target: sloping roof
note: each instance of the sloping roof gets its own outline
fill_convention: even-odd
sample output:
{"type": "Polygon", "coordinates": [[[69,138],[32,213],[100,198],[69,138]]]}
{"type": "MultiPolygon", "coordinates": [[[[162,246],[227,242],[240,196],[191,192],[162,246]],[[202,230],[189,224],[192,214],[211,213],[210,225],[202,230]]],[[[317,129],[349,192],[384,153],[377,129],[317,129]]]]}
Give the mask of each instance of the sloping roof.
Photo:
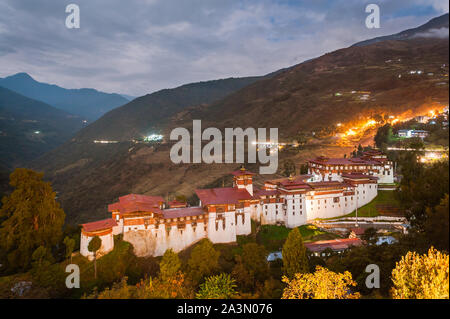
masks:
{"type": "Polygon", "coordinates": [[[251,200],[252,198],[249,192],[245,189],[239,189],[230,187],[228,188],[199,189],[196,190],[196,193],[203,205],[226,204],[236,204],[243,200],[251,200]]]}
{"type": "Polygon", "coordinates": [[[276,185],[280,183],[284,183],[290,180],[290,179],[296,182],[299,182],[304,181],[312,177],[314,175],[307,174],[303,174],[305,175],[300,175],[292,176],[291,178],[287,177],[269,180],[265,181],[265,183],[273,184],[276,185]]]}
{"type": "Polygon", "coordinates": [[[172,200],[174,201],[169,201],[168,204],[170,207],[177,207],[175,206],[182,207],[186,207],[187,205],[187,203],[183,201],[182,201],[172,200]]]}
{"type": "Polygon", "coordinates": [[[336,158],[316,157],[318,158],[309,160],[309,162],[318,164],[327,165],[365,165],[380,164],[380,161],[372,159],[366,159],[358,157],[354,158],[336,158]]]}
{"type": "Polygon", "coordinates": [[[93,222],[82,224],[81,225],[84,231],[89,232],[99,231],[104,230],[110,229],[115,226],[117,226],[117,224],[115,220],[111,218],[108,219],[102,220],[101,220],[93,222]]]}
{"type": "Polygon", "coordinates": [[[333,250],[336,251],[348,249],[351,246],[359,246],[363,244],[362,240],[358,238],[345,238],[347,239],[342,239],[328,240],[305,243],[304,242],[304,246],[308,249],[313,252],[320,252],[328,248],[333,250]]]}
{"type": "Polygon", "coordinates": [[[256,174],[249,171],[244,168],[242,168],[240,169],[232,172],[230,173],[234,176],[238,176],[249,175],[251,176],[256,175],[256,174]]]}
{"type": "Polygon", "coordinates": [[[205,213],[202,207],[188,207],[184,208],[180,208],[168,209],[162,210],[163,216],[163,218],[174,218],[190,216],[196,216],[201,215],[205,213]]]}
{"type": "Polygon", "coordinates": [[[360,173],[344,173],[340,175],[344,178],[353,179],[363,179],[378,180],[379,178],[375,176],[368,175],[360,173]]]}
{"type": "Polygon", "coordinates": [[[344,183],[337,181],[322,181],[320,182],[312,182],[306,183],[313,189],[322,189],[337,188],[341,188],[346,187],[348,186],[344,183]]]}
{"type": "Polygon", "coordinates": [[[279,194],[278,190],[272,189],[274,190],[258,189],[253,191],[254,198],[260,198],[262,196],[274,196],[279,194]]]}
{"type": "Polygon", "coordinates": [[[120,197],[118,202],[108,205],[108,211],[112,212],[113,211],[118,211],[123,214],[124,213],[129,213],[142,211],[143,212],[155,211],[159,211],[160,206],[164,201],[163,197],[157,196],[151,196],[136,194],[131,194],[120,197]]]}

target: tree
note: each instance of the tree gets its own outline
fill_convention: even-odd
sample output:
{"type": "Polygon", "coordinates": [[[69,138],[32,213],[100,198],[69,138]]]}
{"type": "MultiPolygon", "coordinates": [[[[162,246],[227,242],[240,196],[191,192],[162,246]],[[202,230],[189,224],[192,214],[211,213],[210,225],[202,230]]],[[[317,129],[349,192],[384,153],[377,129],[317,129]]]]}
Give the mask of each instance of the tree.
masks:
{"type": "Polygon", "coordinates": [[[366,229],[361,237],[361,239],[362,239],[368,243],[373,245],[374,244],[376,243],[377,239],[377,231],[375,228],[371,227],[370,227],[366,229]]]}
{"type": "Polygon", "coordinates": [[[219,269],[219,259],[220,253],[214,249],[213,245],[209,239],[204,239],[196,246],[195,246],[188,261],[188,272],[190,277],[196,286],[202,280],[205,276],[209,276],[219,269]]]}
{"type": "Polygon", "coordinates": [[[395,268],[392,272],[392,280],[394,285],[391,292],[393,298],[398,299],[449,299],[449,255],[438,251],[432,247],[428,250],[428,254],[420,255],[415,252],[409,252],[397,263],[395,268]]]}
{"type": "Polygon", "coordinates": [[[230,274],[222,274],[213,276],[206,278],[205,282],[200,285],[199,291],[196,295],[196,299],[229,299],[235,297],[237,294],[235,289],[236,287],[235,280],[231,278],[230,274]]]}
{"type": "Polygon", "coordinates": [[[392,139],[393,134],[392,133],[392,126],[388,123],[378,129],[376,134],[374,138],[375,143],[378,148],[384,148],[392,139]]]}
{"type": "Polygon", "coordinates": [[[444,250],[449,251],[449,196],[447,193],[439,205],[435,206],[435,209],[429,208],[426,209],[426,218],[424,226],[425,235],[430,243],[435,247],[440,250],[444,250]]]}
{"type": "Polygon", "coordinates": [[[31,170],[22,168],[16,168],[10,176],[10,185],[15,189],[9,196],[5,196],[2,200],[3,205],[0,211],[0,220],[4,220],[0,226],[0,240],[1,262],[10,271],[16,270],[23,271],[27,270],[30,265],[33,252],[40,246],[50,249],[55,245],[60,242],[62,235],[62,228],[66,215],[55,200],[56,195],[53,191],[50,183],[42,181],[43,174],[35,172],[31,170]]]}
{"type": "Polygon", "coordinates": [[[96,265],[97,257],[97,252],[101,247],[102,242],[100,237],[96,236],[90,240],[90,241],[88,245],[88,250],[89,252],[93,252],[94,256],[94,277],[96,280],[97,276],[97,263],[96,265]]]}
{"type": "Polygon", "coordinates": [[[253,291],[255,288],[257,283],[263,283],[268,276],[267,252],[264,246],[253,243],[248,243],[243,246],[242,253],[236,256],[236,265],[233,269],[232,275],[234,275],[242,289],[248,291],[253,291]]]}
{"type": "Polygon", "coordinates": [[[296,273],[304,273],[308,272],[308,261],[306,253],[306,249],[304,246],[302,237],[300,232],[298,228],[295,228],[290,231],[285,243],[284,244],[282,249],[283,271],[284,275],[289,278],[293,278],[296,273]]]}
{"type": "Polygon", "coordinates": [[[161,280],[166,281],[176,276],[176,274],[180,271],[181,267],[181,262],[177,254],[171,249],[167,249],[164,254],[160,263],[160,271],[159,276],[161,280]]]}
{"type": "Polygon", "coordinates": [[[403,177],[400,183],[399,189],[396,193],[403,207],[407,213],[407,216],[415,230],[422,232],[424,229],[424,224],[427,218],[426,207],[434,207],[440,204],[441,200],[449,193],[449,161],[437,162],[431,165],[426,165],[418,163],[415,152],[406,152],[399,160],[399,165],[401,165],[401,173],[403,177]]]}
{"type": "Polygon", "coordinates": [[[67,235],[64,239],[63,243],[64,243],[66,249],[65,250],[65,257],[68,258],[70,257],[70,262],[72,262],[72,255],[75,245],[76,244],[74,239],[73,239],[68,236],[67,235]]]}
{"type": "Polygon", "coordinates": [[[283,162],[282,175],[283,175],[288,177],[296,174],[296,170],[295,163],[291,160],[286,160],[283,162]]]}
{"type": "Polygon", "coordinates": [[[336,273],[317,265],[316,271],[312,275],[311,273],[305,274],[297,273],[292,280],[291,280],[284,275],[282,281],[288,285],[283,292],[282,299],[355,299],[359,298],[359,293],[351,293],[349,289],[357,283],[353,281],[351,273],[347,271],[343,273],[336,273]]]}

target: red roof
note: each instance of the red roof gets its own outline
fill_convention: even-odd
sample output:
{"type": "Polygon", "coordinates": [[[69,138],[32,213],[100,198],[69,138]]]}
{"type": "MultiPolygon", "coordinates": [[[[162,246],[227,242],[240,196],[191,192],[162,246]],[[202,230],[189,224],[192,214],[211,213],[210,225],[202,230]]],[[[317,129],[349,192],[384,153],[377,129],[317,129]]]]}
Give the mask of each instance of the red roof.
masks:
{"type": "Polygon", "coordinates": [[[381,163],[382,162],[377,160],[371,159],[366,159],[357,157],[355,158],[336,158],[316,157],[318,158],[309,160],[309,162],[318,164],[327,165],[360,165],[358,164],[367,165],[377,165],[381,163]]]}
{"type": "Polygon", "coordinates": [[[241,201],[246,200],[250,200],[253,198],[250,194],[246,189],[228,188],[214,188],[212,189],[197,189],[196,193],[203,205],[226,204],[237,204],[241,201]]]}
{"type": "Polygon", "coordinates": [[[259,190],[254,190],[254,198],[258,198],[262,196],[274,196],[279,194],[278,190],[274,190],[258,189],[259,190]]]}
{"type": "Polygon", "coordinates": [[[241,168],[241,169],[231,172],[232,175],[236,176],[251,175],[251,176],[255,175],[255,174],[249,171],[244,168],[241,168]]]}
{"type": "Polygon", "coordinates": [[[282,178],[270,180],[268,180],[264,183],[275,184],[273,185],[282,184],[291,181],[291,180],[295,182],[302,182],[312,177],[314,175],[305,174],[304,175],[300,175],[289,177],[282,178]]]}
{"type": "Polygon", "coordinates": [[[364,174],[360,173],[343,173],[342,176],[343,178],[354,179],[363,179],[378,180],[378,177],[364,174]]]}
{"type": "Polygon", "coordinates": [[[326,188],[334,187],[332,188],[338,188],[347,187],[347,185],[341,182],[337,181],[322,181],[320,182],[311,182],[307,184],[313,189],[326,188]]]}
{"type": "Polygon", "coordinates": [[[362,240],[358,238],[345,238],[347,239],[342,239],[328,240],[312,242],[308,243],[304,243],[304,246],[308,249],[313,252],[320,252],[328,248],[336,251],[343,250],[347,249],[352,246],[359,246],[363,244],[362,240]]]}
{"type": "Polygon", "coordinates": [[[197,216],[201,215],[205,213],[202,207],[185,207],[187,208],[182,208],[166,209],[162,211],[163,215],[163,218],[174,218],[190,216],[197,216]]]}
{"type": "Polygon", "coordinates": [[[172,200],[174,201],[169,201],[168,204],[170,207],[176,207],[174,206],[182,207],[186,207],[187,205],[187,203],[183,201],[182,201],[172,200]]]}
{"type": "Polygon", "coordinates": [[[117,224],[115,220],[111,218],[103,220],[82,224],[80,225],[82,226],[84,231],[89,232],[93,232],[97,231],[110,229],[115,226],[117,226],[117,224]]]}
{"type": "Polygon", "coordinates": [[[155,211],[159,211],[160,206],[164,201],[163,197],[157,196],[151,196],[136,194],[131,194],[120,197],[118,202],[108,205],[108,211],[112,212],[113,211],[118,211],[121,213],[127,213],[136,212],[143,211],[141,212],[155,211]]]}

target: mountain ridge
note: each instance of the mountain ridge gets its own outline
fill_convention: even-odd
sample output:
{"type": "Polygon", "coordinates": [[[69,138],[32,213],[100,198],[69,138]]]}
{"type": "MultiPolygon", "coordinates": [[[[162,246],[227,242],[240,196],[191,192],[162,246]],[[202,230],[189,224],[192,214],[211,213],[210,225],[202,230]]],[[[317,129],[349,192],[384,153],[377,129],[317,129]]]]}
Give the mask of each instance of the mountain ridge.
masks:
{"type": "Polygon", "coordinates": [[[90,120],[95,120],[108,111],[116,107],[130,102],[119,94],[102,92],[92,88],[68,89],[56,85],[37,81],[27,73],[21,72],[4,78],[0,78],[0,85],[15,92],[28,97],[45,103],[70,113],[88,118],[90,120]]]}

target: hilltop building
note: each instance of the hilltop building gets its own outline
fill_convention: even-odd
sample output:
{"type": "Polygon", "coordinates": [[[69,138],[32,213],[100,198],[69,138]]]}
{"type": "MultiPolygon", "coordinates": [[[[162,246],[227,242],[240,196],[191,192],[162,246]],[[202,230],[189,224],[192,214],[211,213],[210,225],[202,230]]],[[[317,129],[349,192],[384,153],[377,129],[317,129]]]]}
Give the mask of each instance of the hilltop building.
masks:
{"type": "Polygon", "coordinates": [[[316,181],[343,181],[343,177],[347,174],[357,173],[369,176],[373,176],[378,178],[378,184],[390,184],[394,183],[394,167],[393,162],[388,160],[386,155],[381,152],[374,150],[364,152],[362,156],[353,158],[330,158],[322,156],[316,158],[308,161],[308,173],[314,175],[316,181]]]}
{"type": "Polygon", "coordinates": [[[401,137],[408,138],[419,137],[423,139],[424,138],[428,136],[428,131],[422,130],[407,129],[403,129],[398,131],[398,136],[401,137]]]}
{"type": "Polygon", "coordinates": [[[251,219],[264,224],[279,224],[291,228],[305,224],[314,219],[336,217],[348,214],[373,200],[377,195],[379,178],[389,182],[388,176],[393,176],[392,164],[380,153],[365,154],[364,159],[348,159],[323,159],[310,161],[311,174],[294,176],[266,181],[261,189],[255,189],[253,183],[254,174],[243,168],[233,172],[233,187],[227,187],[195,190],[200,202],[197,207],[187,207],[185,203],[171,202],[168,209],[162,197],[131,194],[120,197],[117,202],[107,206],[112,218],[105,220],[82,224],[80,251],[82,255],[92,259],[94,253],[88,252],[88,244],[95,235],[102,239],[102,246],[98,252],[101,256],[114,248],[114,235],[122,234],[124,240],[132,243],[136,256],[161,256],[169,247],[177,252],[182,250],[204,238],[208,238],[214,243],[228,243],[235,242],[238,235],[247,235],[251,233],[251,219]],[[333,168],[331,163],[339,163],[339,168],[333,168]]]}

